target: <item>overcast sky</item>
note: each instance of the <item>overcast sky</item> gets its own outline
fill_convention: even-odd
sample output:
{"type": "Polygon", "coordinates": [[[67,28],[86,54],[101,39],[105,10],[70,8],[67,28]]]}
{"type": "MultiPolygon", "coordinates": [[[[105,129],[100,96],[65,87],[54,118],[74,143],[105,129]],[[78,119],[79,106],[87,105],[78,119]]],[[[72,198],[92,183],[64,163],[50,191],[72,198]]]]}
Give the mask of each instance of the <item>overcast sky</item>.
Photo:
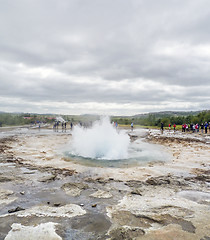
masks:
{"type": "Polygon", "coordinates": [[[171,110],[195,110],[210,109],[210,13],[209,0],[83,0],[0,0],[0,111],[72,114],[81,114],[90,113],[114,115],[133,115],[138,113],[171,110]]]}

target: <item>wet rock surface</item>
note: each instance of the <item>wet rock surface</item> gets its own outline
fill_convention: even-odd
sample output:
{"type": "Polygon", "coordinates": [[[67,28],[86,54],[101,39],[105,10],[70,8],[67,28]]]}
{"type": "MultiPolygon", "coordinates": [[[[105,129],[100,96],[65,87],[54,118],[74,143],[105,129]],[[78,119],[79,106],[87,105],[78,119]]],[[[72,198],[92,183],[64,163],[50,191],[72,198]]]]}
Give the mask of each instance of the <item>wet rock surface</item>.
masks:
{"type": "MultiPolygon", "coordinates": [[[[43,239],[91,239],[114,239],[169,240],[181,239],[192,240],[210,240],[209,212],[210,208],[209,185],[209,163],[206,159],[209,153],[209,146],[205,144],[204,156],[200,151],[198,156],[196,148],[203,149],[204,141],[194,141],[192,145],[190,139],[158,138],[154,140],[167,145],[174,154],[174,159],[168,164],[151,163],[144,167],[130,170],[110,169],[111,174],[104,168],[77,168],[73,165],[62,164],[61,157],[54,154],[56,161],[61,161],[60,165],[54,162],[53,152],[49,153],[48,159],[44,158],[48,152],[44,143],[49,140],[50,136],[39,136],[35,136],[43,145],[41,149],[31,151],[31,145],[28,138],[22,138],[15,136],[0,139],[0,239],[22,239],[30,233],[34,240],[38,236],[43,239]],[[194,152],[186,159],[186,154],[193,149],[194,152]],[[45,232],[49,233],[47,238],[45,238],[45,232]],[[184,169],[186,161],[190,161],[184,169]],[[39,153],[44,159],[40,158],[39,153]]],[[[66,134],[56,136],[56,142],[66,142],[66,134]]]]}
{"type": "Polygon", "coordinates": [[[123,239],[131,240],[136,239],[136,238],[141,236],[145,234],[144,230],[137,228],[121,227],[114,229],[109,233],[111,237],[110,239],[113,240],[125,240],[123,239]]]}
{"type": "Polygon", "coordinates": [[[66,192],[66,194],[73,196],[79,196],[81,194],[82,190],[84,190],[88,189],[88,185],[83,183],[73,183],[69,182],[71,183],[66,183],[62,185],[62,189],[66,192]]]}

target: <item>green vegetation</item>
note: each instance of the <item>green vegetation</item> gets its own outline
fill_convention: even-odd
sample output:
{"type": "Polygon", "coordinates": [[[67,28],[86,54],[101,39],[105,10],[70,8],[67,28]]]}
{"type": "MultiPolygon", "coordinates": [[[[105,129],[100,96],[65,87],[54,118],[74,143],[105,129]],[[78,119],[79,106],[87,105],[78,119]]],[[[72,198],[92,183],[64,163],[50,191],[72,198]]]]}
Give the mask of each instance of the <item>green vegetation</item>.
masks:
{"type": "MultiPolygon", "coordinates": [[[[162,121],[165,127],[167,127],[169,123],[177,125],[177,129],[179,129],[179,125],[181,125],[184,123],[191,124],[189,123],[199,124],[207,122],[210,122],[210,110],[200,112],[163,112],[144,114],[140,114],[135,116],[127,117],[119,116],[121,117],[111,117],[111,122],[118,122],[121,126],[125,126],[130,127],[131,122],[133,122],[135,126],[139,126],[153,128],[159,128],[162,121]]],[[[42,114],[18,113],[6,113],[0,112],[0,127],[3,126],[33,124],[37,122],[53,123],[57,115],[49,114],[42,115],[42,114]]],[[[98,115],[90,115],[62,115],[63,119],[69,122],[78,123],[78,122],[85,123],[90,123],[100,118],[98,115]]]]}
{"type": "Polygon", "coordinates": [[[182,125],[184,123],[190,124],[192,123],[197,124],[195,123],[202,124],[200,123],[210,122],[210,110],[207,111],[197,112],[191,112],[187,114],[187,112],[171,112],[153,113],[138,115],[131,117],[112,117],[112,121],[116,122],[116,121],[121,125],[130,125],[132,121],[135,125],[148,126],[153,126],[160,127],[162,121],[165,127],[169,125],[169,122],[172,126],[175,123],[179,129],[178,125],[182,125]]]}
{"type": "Polygon", "coordinates": [[[74,123],[79,123],[77,122],[85,123],[89,123],[94,121],[100,118],[99,116],[95,115],[66,115],[46,114],[40,114],[20,113],[8,113],[0,112],[0,127],[9,126],[15,126],[32,124],[42,122],[51,124],[55,121],[56,117],[60,116],[66,121],[74,123]]]}
{"type": "Polygon", "coordinates": [[[24,125],[33,124],[36,122],[48,122],[46,123],[52,122],[53,118],[52,120],[50,117],[42,115],[32,114],[7,113],[0,113],[0,127],[7,126],[13,126],[24,125]]]}

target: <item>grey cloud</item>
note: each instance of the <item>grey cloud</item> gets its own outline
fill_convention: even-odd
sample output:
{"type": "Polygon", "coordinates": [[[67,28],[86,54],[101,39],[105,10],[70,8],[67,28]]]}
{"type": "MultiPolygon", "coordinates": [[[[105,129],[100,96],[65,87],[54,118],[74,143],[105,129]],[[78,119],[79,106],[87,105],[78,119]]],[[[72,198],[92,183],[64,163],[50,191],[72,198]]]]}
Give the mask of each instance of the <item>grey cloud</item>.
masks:
{"type": "Polygon", "coordinates": [[[64,101],[68,103],[100,102],[134,103],[157,105],[163,101],[170,102],[189,101],[187,102],[201,101],[201,106],[206,106],[202,100],[210,102],[210,98],[201,90],[210,87],[209,77],[210,73],[209,65],[210,61],[210,53],[205,56],[197,54],[192,54],[194,48],[203,44],[209,44],[209,38],[210,32],[207,25],[210,19],[210,13],[207,0],[189,0],[185,1],[177,0],[168,1],[164,0],[157,1],[151,0],[146,1],[138,0],[114,1],[108,0],[104,1],[90,0],[86,1],[78,0],[63,1],[45,0],[29,1],[25,0],[15,1],[10,0],[6,1],[0,0],[0,61],[5,63],[0,69],[1,96],[8,97],[16,97],[32,101],[64,101]],[[152,81],[169,87],[178,86],[186,88],[183,93],[171,93],[161,88],[157,89],[151,85],[148,89],[141,89],[137,92],[119,88],[117,83],[121,83],[126,79],[138,87],[138,79],[144,79],[145,82],[152,81]],[[66,75],[66,79],[50,76],[43,79],[36,76],[28,76],[23,73],[16,73],[16,67],[18,63],[23,63],[27,68],[44,67],[55,70],[66,75]],[[185,53],[175,51],[167,55],[163,47],[173,47],[174,44],[178,46],[189,46],[189,51],[185,53]],[[73,81],[77,76],[88,80],[96,78],[104,82],[88,84],[73,81]],[[116,82],[115,87],[109,87],[109,82],[116,82]],[[194,91],[192,86],[197,86],[198,90],[194,91]]]}

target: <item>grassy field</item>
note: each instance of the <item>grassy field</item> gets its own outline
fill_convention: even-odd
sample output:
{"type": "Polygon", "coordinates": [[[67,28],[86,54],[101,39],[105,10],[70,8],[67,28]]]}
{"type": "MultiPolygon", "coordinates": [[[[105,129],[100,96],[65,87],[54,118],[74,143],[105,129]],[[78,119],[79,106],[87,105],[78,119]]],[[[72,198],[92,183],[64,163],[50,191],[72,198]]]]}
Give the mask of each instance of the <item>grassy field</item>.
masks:
{"type": "MultiPolygon", "coordinates": [[[[152,129],[160,129],[160,127],[156,126],[148,126],[138,125],[134,125],[134,129],[137,128],[152,129]]],[[[119,127],[123,128],[130,129],[130,125],[127,125],[119,124],[119,127]]],[[[182,130],[182,125],[177,125],[176,128],[176,130],[182,130]]],[[[165,131],[166,130],[170,129],[168,127],[164,127],[165,131]]],[[[170,128],[173,130],[173,127],[170,128]]]]}

